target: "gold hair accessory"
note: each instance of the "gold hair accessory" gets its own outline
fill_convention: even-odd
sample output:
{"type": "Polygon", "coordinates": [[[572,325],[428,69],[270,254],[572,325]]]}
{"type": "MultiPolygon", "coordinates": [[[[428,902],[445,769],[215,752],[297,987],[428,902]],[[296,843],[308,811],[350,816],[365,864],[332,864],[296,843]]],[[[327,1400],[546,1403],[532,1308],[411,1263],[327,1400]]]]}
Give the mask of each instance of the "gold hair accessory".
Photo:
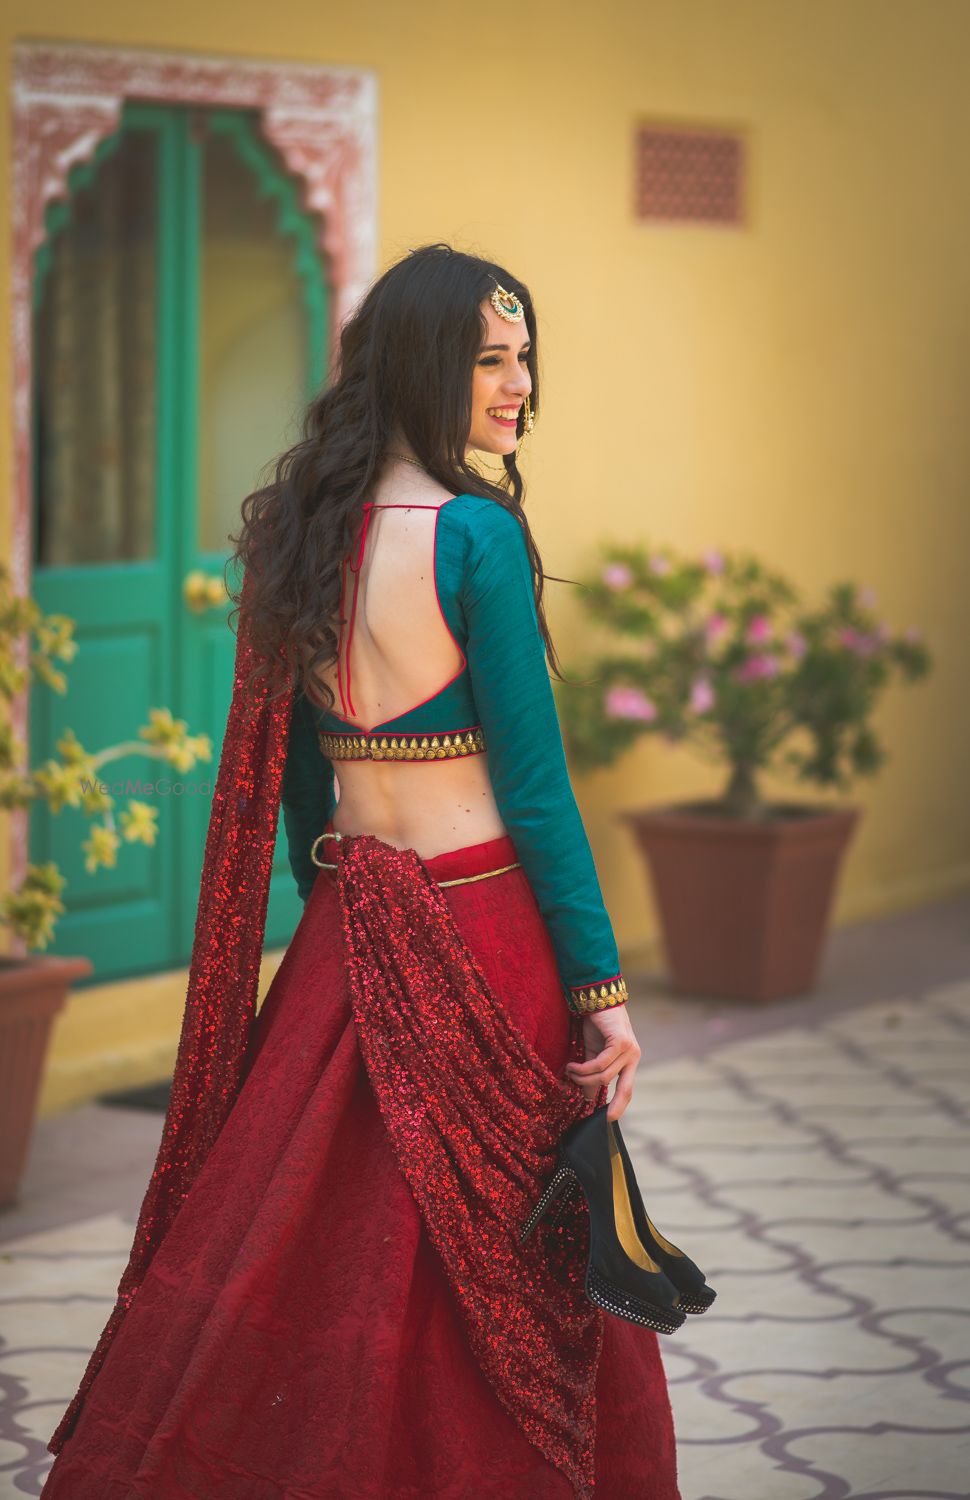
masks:
{"type": "Polygon", "coordinates": [[[520,300],[513,294],[507,291],[495,280],[495,289],[491,295],[491,302],[497,313],[505,320],[511,322],[517,322],[522,320],[524,316],[524,309],[520,300]]]}

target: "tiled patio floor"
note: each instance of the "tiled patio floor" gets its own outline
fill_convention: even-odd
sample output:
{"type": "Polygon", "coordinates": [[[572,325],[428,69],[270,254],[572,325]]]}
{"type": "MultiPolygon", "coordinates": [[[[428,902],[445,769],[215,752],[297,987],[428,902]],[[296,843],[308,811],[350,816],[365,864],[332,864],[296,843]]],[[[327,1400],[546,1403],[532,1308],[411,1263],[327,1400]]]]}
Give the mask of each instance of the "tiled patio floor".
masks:
{"type": "MultiPolygon", "coordinates": [[[[713,1310],[662,1341],[678,1432],[683,1500],[969,1500],[970,1484],[970,933],[965,903],[950,903],[889,923],[867,924],[834,935],[818,995],[760,1008],[671,999],[647,981],[631,1004],[644,1053],[633,1104],[622,1122],[655,1223],[699,1261],[720,1294],[713,1310]]],[[[38,1495],[50,1457],[45,1448],[111,1308],[160,1132],[161,1116],[92,1105],[40,1124],[21,1205],[0,1217],[0,1497],[38,1495]]]]}

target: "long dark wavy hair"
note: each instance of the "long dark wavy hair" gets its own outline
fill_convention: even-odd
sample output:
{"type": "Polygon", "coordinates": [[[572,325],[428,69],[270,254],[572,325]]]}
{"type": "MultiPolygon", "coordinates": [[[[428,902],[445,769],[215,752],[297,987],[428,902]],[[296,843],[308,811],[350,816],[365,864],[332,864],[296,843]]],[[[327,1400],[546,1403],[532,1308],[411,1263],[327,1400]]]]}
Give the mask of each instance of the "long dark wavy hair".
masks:
{"type": "MultiPolygon", "coordinates": [[[[277,694],[306,687],[306,678],[336,660],[341,559],[349,552],[362,516],[362,502],[372,492],[391,433],[397,426],[430,476],[452,493],[490,497],[514,514],[522,527],[532,569],[539,626],[554,673],[562,677],[542,607],[544,571],[522,507],[524,484],[513,454],[503,455],[505,475],[495,483],[467,464],[465,453],[470,427],[473,371],[488,327],[479,305],[498,283],[521,299],[531,343],[528,358],[533,412],[539,408],[537,333],[532,299],[527,286],[501,265],[436,242],[411,251],[376,279],[341,330],[336,367],[329,384],[307,406],[300,440],[276,461],[270,480],[243,500],[241,532],[229,538],[236,550],[227,564],[227,591],[238,609],[243,607],[242,583],[234,593],[228,572],[238,560],[246,576],[246,619],[259,663],[249,677],[282,680],[277,694]]],[[[335,695],[316,674],[313,686],[333,703],[335,695]]]]}

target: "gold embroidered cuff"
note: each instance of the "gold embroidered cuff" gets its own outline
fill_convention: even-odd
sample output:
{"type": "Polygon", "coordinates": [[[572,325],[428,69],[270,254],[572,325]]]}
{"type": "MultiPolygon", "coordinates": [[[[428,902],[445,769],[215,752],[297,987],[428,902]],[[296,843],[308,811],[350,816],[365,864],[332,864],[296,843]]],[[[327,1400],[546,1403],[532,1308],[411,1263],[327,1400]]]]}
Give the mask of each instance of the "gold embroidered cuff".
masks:
{"type": "Polygon", "coordinates": [[[331,760],[371,759],[376,760],[434,760],[459,757],[485,752],[485,731],[479,726],[465,731],[424,735],[410,735],[344,734],[327,731],[318,731],[318,740],[322,753],[331,760]]]}
{"type": "Polygon", "coordinates": [[[629,998],[626,984],[622,975],[617,975],[607,980],[598,982],[591,985],[569,987],[567,1004],[569,1009],[575,1014],[583,1015],[613,1007],[626,1002],[629,998]]]}

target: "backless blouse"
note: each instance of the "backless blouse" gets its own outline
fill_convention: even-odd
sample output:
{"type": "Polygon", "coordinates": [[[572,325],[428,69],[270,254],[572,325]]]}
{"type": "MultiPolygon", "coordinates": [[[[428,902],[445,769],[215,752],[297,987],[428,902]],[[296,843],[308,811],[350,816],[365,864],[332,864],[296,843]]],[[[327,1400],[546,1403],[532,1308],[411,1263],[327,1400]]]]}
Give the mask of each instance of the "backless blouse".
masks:
{"type": "MultiPolygon", "coordinates": [[[[568,1007],[579,1015],[625,1002],[627,992],[590,847],[573,793],[535,605],[532,573],[523,530],[513,514],[492,499],[463,493],[436,507],[433,552],[434,583],[441,615],[461,654],[462,664],[450,680],[425,700],[391,719],[364,726],[353,718],[352,684],[346,668],[357,600],[355,574],[345,657],[342,637],[338,644],[338,693],[342,712],[325,709],[299,690],[294,700],[281,799],[289,858],[301,899],[306,901],[319,870],[310,857],[311,847],[336,808],[334,763],[350,758],[439,760],[484,752],[496,803],[550,934],[568,1007]]],[[[344,579],[359,566],[373,502],[366,502],[355,556],[344,561],[344,579]]]]}

